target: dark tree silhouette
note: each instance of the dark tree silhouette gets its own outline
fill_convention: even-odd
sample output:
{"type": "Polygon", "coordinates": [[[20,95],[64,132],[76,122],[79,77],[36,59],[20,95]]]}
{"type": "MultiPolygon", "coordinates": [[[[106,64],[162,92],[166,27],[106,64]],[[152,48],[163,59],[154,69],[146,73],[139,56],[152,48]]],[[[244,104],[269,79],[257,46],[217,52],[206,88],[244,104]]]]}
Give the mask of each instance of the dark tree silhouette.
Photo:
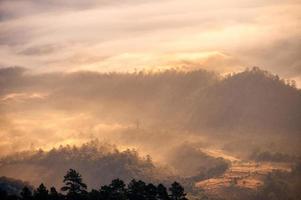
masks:
{"type": "Polygon", "coordinates": [[[8,195],[6,191],[1,189],[0,190],[0,199],[6,199],[8,195]]]}
{"type": "Polygon", "coordinates": [[[43,183],[34,191],[34,199],[37,200],[47,200],[48,198],[49,192],[46,187],[45,187],[43,183]]]}
{"type": "Polygon", "coordinates": [[[49,198],[51,200],[58,200],[62,199],[61,195],[58,193],[55,187],[51,187],[50,189],[49,198]]]}
{"type": "Polygon", "coordinates": [[[100,191],[93,189],[92,188],[91,192],[89,192],[88,196],[88,200],[98,200],[103,199],[105,198],[101,198],[100,191]]]}
{"type": "Polygon", "coordinates": [[[110,187],[106,185],[104,186],[102,186],[100,190],[100,199],[102,199],[106,200],[110,198],[111,192],[111,187],[110,187]]]}
{"type": "Polygon", "coordinates": [[[16,195],[11,195],[7,196],[7,199],[4,200],[20,200],[20,197],[16,195]]]}
{"type": "Polygon", "coordinates": [[[75,170],[73,169],[69,169],[69,170],[65,176],[63,181],[65,184],[66,185],[61,188],[62,191],[66,191],[67,192],[67,196],[72,199],[76,199],[80,198],[80,196],[86,193],[87,185],[84,183],[83,183],[81,175],[75,170]]]}
{"type": "Polygon", "coordinates": [[[156,186],[150,183],[150,184],[147,185],[145,189],[146,191],[146,200],[156,200],[157,198],[157,190],[156,186]]]}
{"type": "Polygon", "coordinates": [[[175,182],[174,182],[169,189],[171,193],[171,200],[184,200],[188,199],[186,197],[186,193],[184,193],[184,189],[179,183],[175,182]]]}
{"type": "Polygon", "coordinates": [[[111,194],[110,195],[110,199],[113,200],[126,200],[127,198],[126,193],[125,184],[122,180],[118,179],[114,179],[110,185],[109,184],[111,194]]]}
{"type": "Polygon", "coordinates": [[[127,186],[122,179],[116,179],[112,180],[110,184],[102,186],[99,190],[92,189],[89,193],[86,190],[87,186],[83,182],[80,174],[71,168],[64,177],[63,181],[65,185],[62,189],[62,191],[66,191],[66,194],[59,193],[54,187],[51,187],[49,191],[43,183],[42,183],[34,190],[34,194],[32,194],[32,190],[28,187],[24,187],[21,192],[19,196],[7,193],[7,191],[0,189],[0,200],[186,200],[184,190],[182,186],[178,182],[173,183],[170,189],[171,193],[169,195],[166,188],[162,183],[157,186],[151,183],[148,184],[141,180],[136,181],[134,178],[127,186]]]}
{"type": "Polygon", "coordinates": [[[145,198],[145,190],[146,186],[145,182],[141,181],[142,180],[136,181],[135,179],[131,181],[128,186],[128,195],[130,200],[144,200],[145,198]]]}
{"type": "Polygon", "coordinates": [[[166,188],[163,184],[159,184],[157,187],[157,196],[158,200],[168,200],[170,199],[166,188]]]}
{"type": "Polygon", "coordinates": [[[22,190],[20,194],[23,200],[32,200],[33,199],[32,192],[29,188],[25,186],[22,190]]]}

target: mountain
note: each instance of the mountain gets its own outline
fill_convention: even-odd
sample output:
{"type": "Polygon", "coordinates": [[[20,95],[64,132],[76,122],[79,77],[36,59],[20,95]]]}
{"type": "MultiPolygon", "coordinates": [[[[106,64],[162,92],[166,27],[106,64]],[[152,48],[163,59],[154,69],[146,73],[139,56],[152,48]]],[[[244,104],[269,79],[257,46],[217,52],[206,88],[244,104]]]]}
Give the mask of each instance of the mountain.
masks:
{"type": "Polygon", "coordinates": [[[31,189],[33,189],[33,187],[29,185],[29,183],[19,180],[3,176],[1,177],[0,178],[0,191],[6,191],[8,194],[13,195],[19,195],[21,191],[25,186],[31,189]]]}
{"type": "MultiPolygon", "coordinates": [[[[35,146],[53,146],[73,141],[87,141],[92,138],[107,139],[112,139],[114,144],[120,145],[113,133],[121,134],[128,128],[136,128],[146,130],[138,134],[143,147],[162,141],[171,141],[172,137],[184,141],[188,133],[200,136],[220,135],[224,136],[223,142],[227,142],[232,139],[231,134],[242,135],[250,134],[249,138],[237,140],[236,145],[246,146],[243,141],[250,142],[250,138],[258,139],[254,143],[262,141],[262,137],[269,137],[266,141],[273,143],[282,142],[284,146],[294,147],[293,151],[299,146],[301,125],[301,91],[296,88],[293,81],[288,82],[268,72],[255,67],[226,77],[213,72],[203,70],[191,71],[182,71],[170,70],[154,73],[141,72],[137,73],[108,73],[86,72],[33,74],[22,68],[0,69],[0,127],[6,142],[0,145],[0,153],[22,150],[26,147],[35,146]],[[146,139],[144,133],[150,130],[160,139],[154,141],[146,139]]],[[[129,142],[133,141],[133,137],[129,137],[129,142]]],[[[126,142],[121,145],[128,146],[126,142]]],[[[216,143],[218,140],[210,140],[216,143]]]]}
{"type": "Polygon", "coordinates": [[[266,71],[261,70],[258,68],[254,68],[227,77],[207,88],[206,92],[200,94],[195,103],[196,110],[194,111],[191,120],[197,128],[212,128],[232,130],[238,129],[249,130],[259,130],[262,132],[291,132],[295,133],[301,130],[301,91],[295,87],[294,81],[286,83],[283,79],[266,71]]]}

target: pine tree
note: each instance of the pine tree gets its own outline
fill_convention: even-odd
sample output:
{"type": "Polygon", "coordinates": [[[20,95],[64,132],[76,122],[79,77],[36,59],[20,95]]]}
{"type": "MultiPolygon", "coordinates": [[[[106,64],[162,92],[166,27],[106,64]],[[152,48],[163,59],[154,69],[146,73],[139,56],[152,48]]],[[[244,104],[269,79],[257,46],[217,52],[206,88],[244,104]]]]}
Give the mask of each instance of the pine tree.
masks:
{"type": "Polygon", "coordinates": [[[22,190],[20,194],[23,200],[32,200],[33,199],[32,192],[29,188],[25,186],[22,190]]]}
{"type": "Polygon", "coordinates": [[[61,188],[62,191],[66,191],[67,193],[67,197],[70,199],[75,200],[73,199],[78,199],[84,194],[86,194],[87,185],[84,183],[83,183],[81,175],[75,170],[73,169],[69,169],[69,170],[65,176],[63,181],[65,184],[66,185],[61,188]]]}
{"type": "Polygon", "coordinates": [[[145,194],[146,196],[145,192],[146,184],[142,181],[141,180],[137,181],[134,179],[129,183],[128,188],[128,192],[129,200],[145,200],[145,194]]]}
{"type": "Polygon", "coordinates": [[[146,200],[157,200],[157,190],[156,186],[150,183],[150,184],[147,185],[145,189],[146,189],[146,200]]]}
{"type": "Polygon", "coordinates": [[[163,184],[159,184],[157,187],[157,196],[158,200],[168,200],[170,199],[166,188],[163,184]]]}
{"type": "Polygon", "coordinates": [[[34,192],[34,199],[37,200],[46,200],[50,197],[48,197],[49,193],[47,189],[44,185],[43,182],[34,192]]]}
{"type": "Polygon", "coordinates": [[[51,200],[60,200],[61,198],[61,194],[58,193],[55,187],[51,187],[50,189],[49,198],[51,200]]]}
{"type": "Polygon", "coordinates": [[[169,189],[171,193],[171,200],[187,200],[186,195],[186,193],[184,193],[184,189],[179,183],[175,182],[174,182],[169,189]]]}
{"type": "Polygon", "coordinates": [[[126,193],[125,184],[122,180],[118,179],[114,179],[116,180],[113,180],[109,186],[111,189],[110,200],[126,200],[127,198],[126,193]]]}

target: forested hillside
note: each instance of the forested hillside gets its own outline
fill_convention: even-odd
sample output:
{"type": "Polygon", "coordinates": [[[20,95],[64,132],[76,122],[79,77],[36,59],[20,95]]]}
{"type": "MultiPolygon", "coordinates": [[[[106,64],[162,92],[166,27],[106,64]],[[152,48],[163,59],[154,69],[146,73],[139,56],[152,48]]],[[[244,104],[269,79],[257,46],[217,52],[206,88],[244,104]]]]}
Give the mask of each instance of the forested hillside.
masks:
{"type": "MultiPolygon", "coordinates": [[[[125,74],[119,73],[101,74],[93,72],[81,72],[62,74],[31,74],[22,68],[16,68],[0,69],[0,84],[6,86],[0,88],[2,97],[1,104],[5,105],[0,112],[7,115],[14,110],[23,108],[27,111],[34,107],[42,111],[48,110],[53,111],[58,110],[72,112],[88,112],[100,120],[122,123],[132,123],[138,119],[144,126],[156,126],[191,129],[199,131],[205,129],[250,130],[274,132],[296,132],[300,131],[301,108],[301,92],[295,86],[295,82],[282,79],[277,76],[255,67],[249,70],[223,77],[215,73],[202,70],[186,72],[173,70],[154,73],[143,73],[125,74]]],[[[6,120],[2,116],[0,120],[6,120]]]]}

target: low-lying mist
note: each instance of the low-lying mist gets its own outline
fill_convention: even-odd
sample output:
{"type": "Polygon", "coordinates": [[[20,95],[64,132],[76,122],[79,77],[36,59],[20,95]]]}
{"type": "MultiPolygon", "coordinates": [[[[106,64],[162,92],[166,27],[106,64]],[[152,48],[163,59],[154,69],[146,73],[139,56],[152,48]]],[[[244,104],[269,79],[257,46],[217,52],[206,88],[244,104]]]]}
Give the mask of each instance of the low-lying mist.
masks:
{"type": "Polygon", "coordinates": [[[163,180],[168,177],[168,171],[163,168],[156,167],[149,156],[143,157],[139,156],[136,150],[128,150],[120,151],[113,145],[102,143],[95,140],[78,147],[74,146],[61,146],[58,148],[54,148],[49,151],[45,151],[41,150],[20,152],[4,158],[0,162],[0,173],[10,177],[14,177],[23,180],[28,180],[35,185],[39,185],[41,180],[48,185],[61,186],[62,181],[61,178],[69,168],[75,168],[82,172],[88,185],[94,187],[109,183],[112,179],[121,178],[126,181],[129,181],[133,178],[145,180],[163,180]]]}
{"type": "Polygon", "coordinates": [[[251,159],[255,152],[270,151],[270,155],[280,152],[293,157],[300,155],[301,105],[301,93],[293,81],[284,80],[268,72],[255,68],[225,77],[213,72],[201,70],[188,72],[172,70],[153,73],[112,73],[104,74],[89,72],[34,74],[23,68],[0,68],[0,154],[2,158],[0,165],[0,175],[18,178],[37,184],[42,180],[51,185],[59,185],[62,181],[57,179],[62,176],[68,168],[72,167],[79,170],[92,186],[106,183],[118,177],[128,181],[134,177],[141,179],[166,181],[171,177],[184,179],[196,177],[204,178],[204,172],[220,173],[227,168],[227,161],[212,157],[203,152],[204,149],[217,149],[225,151],[243,159],[251,159]],[[89,141],[100,141],[101,145],[97,145],[89,141]]]}

